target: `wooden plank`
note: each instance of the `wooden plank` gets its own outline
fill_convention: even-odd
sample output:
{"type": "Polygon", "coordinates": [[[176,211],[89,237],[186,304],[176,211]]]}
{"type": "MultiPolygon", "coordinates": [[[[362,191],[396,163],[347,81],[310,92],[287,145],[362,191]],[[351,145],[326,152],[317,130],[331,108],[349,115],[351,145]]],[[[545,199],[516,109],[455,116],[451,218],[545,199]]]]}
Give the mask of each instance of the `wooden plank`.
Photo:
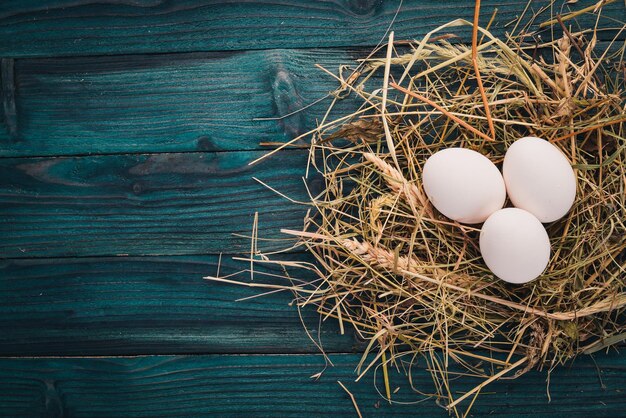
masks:
{"type": "MultiPolygon", "coordinates": [[[[250,0],[243,2],[224,2],[216,0],[167,2],[147,0],[121,3],[116,0],[55,0],[42,3],[36,0],[6,0],[0,4],[0,56],[4,57],[89,55],[139,53],[322,47],[338,47],[360,45],[375,45],[383,38],[400,4],[400,0],[386,1],[371,0],[309,1],[284,0],[280,1],[250,0]]],[[[420,2],[404,1],[394,25],[397,40],[419,38],[439,25],[458,18],[472,21],[473,7],[459,7],[456,1],[425,0],[420,2]]],[[[486,24],[494,10],[498,9],[498,25],[493,29],[501,35],[512,27],[505,24],[516,21],[526,5],[526,0],[505,1],[499,0],[483,0],[481,24],[486,24]]],[[[547,9],[536,22],[548,21],[555,13],[576,10],[595,4],[596,0],[582,0],[573,4],[559,4],[547,9]]],[[[603,15],[620,20],[624,18],[624,4],[620,0],[604,8],[603,15]]],[[[533,1],[531,8],[537,10],[549,4],[548,0],[533,1]]],[[[590,14],[582,18],[583,24],[593,25],[596,17],[590,14]]],[[[468,39],[470,31],[465,27],[453,31],[468,39]]]]}
{"type": "MultiPolygon", "coordinates": [[[[306,151],[287,151],[253,166],[247,164],[264,154],[255,152],[116,155],[66,158],[0,159],[0,258],[113,255],[153,255],[237,253],[250,250],[250,239],[238,237],[232,234],[251,235],[255,210],[259,212],[258,231],[261,239],[286,238],[279,233],[280,228],[302,228],[306,207],[291,203],[254,181],[253,177],[259,178],[288,196],[302,200],[307,198],[302,180],[308,155],[306,151]]],[[[282,241],[259,241],[259,248],[272,249],[287,247],[292,240],[282,241]]],[[[309,186],[315,194],[321,184],[314,179],[309,186]]]]}
{"type": "MultiPolygon", "coordinates": [[[[260,117],[281,117],[292,113],[324,97],[339,85],[314,65],[319,64],[335,72],[341,64],[355,64],[355,59],[367,56],[368,49],[313,49],[309,50],[285,50],[125,56],[2,60],[4,127],[0,126],[0,156],[44,156],[113,153],[255,150],[272,148],[259,146],[263,142],[285,142],[314,128],[323,117],[330,103],[330,98],[291,116],[278,120],[253,120],[260,117]]],[[[351,96],[338,102],[329,119],[350,114],[363,102],[351,96]]],[[[381,78],[373,78],[367,86],[372,90],[382,85],[381,78]]],[[[598,54],[602,54],[609,45],[601,41],[596,47],[598,54]]],[[[613,44],[613,50],[623,47],[623,43],[613,44]]]]}
{"type": "MultiPolygon", "coordinates": [[[[217,274],[218,256],[174,257],[118,257],[63,259],[24,259],[0,261],[0,355],[118,355],[174,353],[318,353],[317,349],[305,333],[296,308],[290,305],[292,294],[284,292],[237,302],[238,299],[258,295],[265,290],[205,281],[201,277],[217,274]]],[[[303,309],[302,318],[312,336],[320,339],[328,352],[351,351],[357,344],[349,328],[342,337],[335,321],[329,321],[319,328],[319,315],[312,309],[303,309]]],[[[220,268],[221,276],[245,270],[250,264],[232,261],[230,256],[224,254],[220,268]]],[[[284,280],[274,279],[266,274],[282,274],[279,268],[256,266],[256,281],[286,284],[284,280]]],[[[308,259],[303,256],[291,255],[291,259],[308,259]]],[[[249,280],[249,275],[243,275],[238,280],[249,280]]],[[[300,270],[295,277],[305,278],[300,270]]]]}
{"type": "MultiPolygon", "coordinates": [[[[354,58],[367,56],[366,50],[286,50],[156,55],[15,60],[14,85],[7,80],[7,92],[18,91],[5,97],[15,106],[17,101],[17,115],[7,115],[4,129],[0,129],[0,156],[31,156],[139,152],[258,150],[260,142],[285,142],[315,127],[330,103],[330,99],[293,116],[280,120],[254,121],[258,117],[280,117],[291,113],[323,97],[339,86],[333,79],[314,66],[317,62],[334,71],[343,63],[354,63],[354,58]]],[[[355,100],[344,100],[339,109],[345,114],[360,104],[355,100]]]]}
{"type": "MultiPolygon", "coordinates": [[[[364,417],[409,416],[447,417],[447,412],[430,399],[418,404],[390,405],[375,392],[373,374],[354,384],[354,371],[359,355],[330,355],[335,367],[326,368],[320,355],[252,355],[234,356],[222,355],[186,357],[154,356],[131,358],[72,358],[0,359],[0,408],[6,416],[136,417],[209,416],[266,416],[291,417],[356,416],[351,400],[336,382],[341,380],[352,393],[364,417]],[[309,376],[326,369],[317,382],[309,376]]],[[[546,398],[546,373],[532,372],[516,380],[503,380],[486,388],[474,406],[472,416],[499,416],[516,417],[545,416],[574,417],[622,417],[626,402],[625,356],[597,356],[598,369],[590,358],[578,359],[572,367],[555,370],[550,379],[551,402],[546,398]]],[[[424,399],[404,385],[405,378],[394,373],[391,377],[393,388],[400,387],[400,391],[392,396],[399,401],[413,401],[424,399]]],[[[429,392],[432,388],[429,376],[422,367],[415,367],[412,374],[415,388],[429,392]]],[[[465,378],[453,383],[465,391],[469,387],[465,378]]]]}

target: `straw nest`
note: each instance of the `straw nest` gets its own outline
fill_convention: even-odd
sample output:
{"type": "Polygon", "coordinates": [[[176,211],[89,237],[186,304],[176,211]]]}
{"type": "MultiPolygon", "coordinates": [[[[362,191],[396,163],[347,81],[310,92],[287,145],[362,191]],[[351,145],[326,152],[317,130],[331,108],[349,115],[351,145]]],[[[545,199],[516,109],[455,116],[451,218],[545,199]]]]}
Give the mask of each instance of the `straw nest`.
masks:
{"type": "Polygon", "coordinates": [[[284,287],[294,291],[298,306],[314,305],[322,316],[337,318],[342,328],[348,323],[368,342],[358,374],[381,366],[385,379],[387,397],[391,397],[386,371],[402,358],[425,357],[435,383],[437,399],[451,410],[498,377],[519,375],[533,368],[553,367],[579,354],[601,350],[625,338],[626,224],[626,115],[623,99],[623,47],[596,50],[595,31],[565,32],[555,40],[538,44],[522,30],[502,41],[485,29],[477,29],[473,47],[457,43],[446,34],[471,23],[459,20],[443,26],[419,41],[394,45],[393,41],[354,66],[342,68],[336,77],[341,86],[333,95],[331,108],[348,95],[363,101],[358,111],[332,120],[323,120],[311,134],[309,176],[323,176],[325,188],[310,200],[315,209],[306,217],[304,231],[283,231],[299,237],[299,245],[305,246],[317,259],[317,265],[289,262],[316,273],[316,281],[302,284],[292,281],[284,287]],[[499,165],[508,146],[524,135],[542,137],[559,147],[571,162],[577,177],[577,198],[567,217],[546,226],[552,245],[551,261],[543,276],[525,285],[511,285],[498,280],[485,266],[478,248],[479,227],[453,223],[435,210],[424,195],[420,172],[428,156],[449,146],[474,149],[499,165]],[[468,375],[482,377],[483,382],[460,397],[450,386],[452,363],[468,375]]]}

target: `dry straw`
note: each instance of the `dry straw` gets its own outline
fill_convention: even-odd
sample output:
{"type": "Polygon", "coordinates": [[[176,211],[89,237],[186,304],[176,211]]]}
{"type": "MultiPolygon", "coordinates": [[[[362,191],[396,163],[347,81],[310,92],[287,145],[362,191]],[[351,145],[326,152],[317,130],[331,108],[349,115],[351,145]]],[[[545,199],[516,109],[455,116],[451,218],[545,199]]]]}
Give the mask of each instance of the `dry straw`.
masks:
{"type": "MultiPolygon", "coordinates": [[[[315,210],[306,218],[304,231],[286,231],[315,256],[317,265],[273,260],[255,249],[254,259],[312,271],[317,276],[314,281],[302,283],[289,276],[284,285],[265,285],[256,281],[253,286],[293,290],[298,307],[314,306],[323,317],[337,318],[343,331],[349,323],[368,343],[358,368],[359,379],[373,368],[382,367],[386,396],[391,399],[387,368],[399,365],[400,359],[425,357],[435,383],[437,401],[458,415],[461,400],[470,406],[484,385],[504,376],[515,377],[533,368],[552,368],[580,354],[598,351],[626,339],[624,312],[626,304],[626,142],[624,97],[624,44],[617,41],[596,49],[596,29],[573,31],[564,26],[570,15],[551,21],[563,34],[543,44],[529,34],[527,27],[513,29],[515,34],[501,40],[468,21],[456,20],[437,29],[418,42],[387,45],[385,56],[363,59],[354,71],[332,75],[341,83],[330,108],[349,94],[364,103],[358,111],[331,121],[323,120],[311,135],[309,177],[322,176],[325,186],[320,194],[310,197],[315,210]],[[541,136],[560,148],[571,161],[577,176],[577,200],[566,218],[547,225],[553,252],[548,269],[540,278],[526,285],[508,285],[493,276],[481,259],[477,246],[479,229],[450,221],[434,210],[425,197],[419,175],[426,158],[447,146],[475,149],[498,165],[510,143],[525,135],[541,136]],[[451,387],[459,367],[468,375],[482,377],[482,383],[460,395],[451,387]],[[475,27],[473,48],[456,42],[448,34],[462,26],[475,27]]],[[[623,26],[617,28],[617,37],[622,36],[623,26]]]]}

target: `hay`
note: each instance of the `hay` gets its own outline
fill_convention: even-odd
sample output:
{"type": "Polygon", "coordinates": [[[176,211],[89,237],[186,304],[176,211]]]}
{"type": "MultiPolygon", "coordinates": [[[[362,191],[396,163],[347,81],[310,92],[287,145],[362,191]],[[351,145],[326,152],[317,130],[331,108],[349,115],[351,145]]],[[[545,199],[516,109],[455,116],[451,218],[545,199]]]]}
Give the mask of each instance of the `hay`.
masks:
{"type": "MultiPolygon", "coordinates": [[[[523,28],[505,40],[497,39],[486,29],[478,28],[481,39],[474,48],[453,42],[448,35],[432,40],[470,22],[458,20],[442,26],[408,49],[390,42],[383,57],[369,56],[352,71],[341,71],[331,107],[349,94],[360,98],[364,104],[357,112],[329,121],[325,120],[312,132],[308,176],[322,176],[325,188],[310,199],[316,210],[306,218],[304,231],[283,231],[299,238],[299,244],[315,255],[317,265],[275,261],[286,266],[298,266],[316,273],[314,283],[291,282],[273,287],[293,290],[298,307],[313,305],[323,317],[336,317],[342,328],[349,323],[368,344],[358,369],[359,378],[376,366],[383,369],[386,397],[391,398],[386,370],[403,358],[426,357],[439,401],[456,414],[459,402],[479,393],[483,386],[506,375],[515,377],[533,368],[554,367],[582,353],[595,352],[626,338],[623,312],[626,305],[626,153],[623,45],[612,54],[605,51],[596,56],[596,29],[571,33],[566,29],[562,37],[536,45],[523,28]],[[474,149],[499,165],[508,146],[520,137],[530,135],[545,138],[565,152],[576,171],[578,188],[576,203],[565,218],[547,225],[553,255],[543,276],[525,285],[511,285],[498,280],[485,266],[478,249],[478,227],[461,225],[442,216],[428,203],[422,188],[420,170],[428,157],[442,148],[459,147],[474,149]],[[451,387],[451,363],[464,368],[466,374],[483,378],[483,383],[459,397],[451,387]],[[483,96],[489,103],[486,113],[483,96]]],[[[271,260],[257,251],[255,259],[271,260]]]]}

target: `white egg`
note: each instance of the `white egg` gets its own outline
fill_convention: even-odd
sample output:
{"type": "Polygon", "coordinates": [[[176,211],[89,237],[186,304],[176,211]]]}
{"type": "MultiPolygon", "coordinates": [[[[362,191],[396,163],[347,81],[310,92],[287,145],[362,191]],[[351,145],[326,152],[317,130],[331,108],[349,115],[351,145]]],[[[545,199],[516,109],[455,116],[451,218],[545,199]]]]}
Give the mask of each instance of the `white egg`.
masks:
{"type": "Polygon", "coordinates": [[[494,212],[502,208],[506,198],[505,184],[499,170],[488,158],[477,152],[462,148],[448,148],[433,154],[426,162],[423,169],[423,186],[427,196],[435,208],[444,215],[451,219],[464,223],[473,224],[483,222],[494,212]]]}
{"type": "Polygon", "coordinates": [[[525,210],[533,214],[542,222],[552,222],[566,215],[575,200],[576,192],[576,179],[570,163],[557,147],[542,139],[534,137],[525,137],[518,140],[511,145],[506,153],[503,165],[503,174],[508,194],[514,206],[525,210]]]}
{"type": "Polygon", "coordinates": [[[550,244],[548,235],[544,227],[535,216],[524,210],[516,208],[505,208],[494,213],[487,219],[482,228],[479,243],[482,256],[488,268],[498,277],[506,282],[518,284],[526,283],[540,276],[548,264],[550,257],[550,244]]]}

